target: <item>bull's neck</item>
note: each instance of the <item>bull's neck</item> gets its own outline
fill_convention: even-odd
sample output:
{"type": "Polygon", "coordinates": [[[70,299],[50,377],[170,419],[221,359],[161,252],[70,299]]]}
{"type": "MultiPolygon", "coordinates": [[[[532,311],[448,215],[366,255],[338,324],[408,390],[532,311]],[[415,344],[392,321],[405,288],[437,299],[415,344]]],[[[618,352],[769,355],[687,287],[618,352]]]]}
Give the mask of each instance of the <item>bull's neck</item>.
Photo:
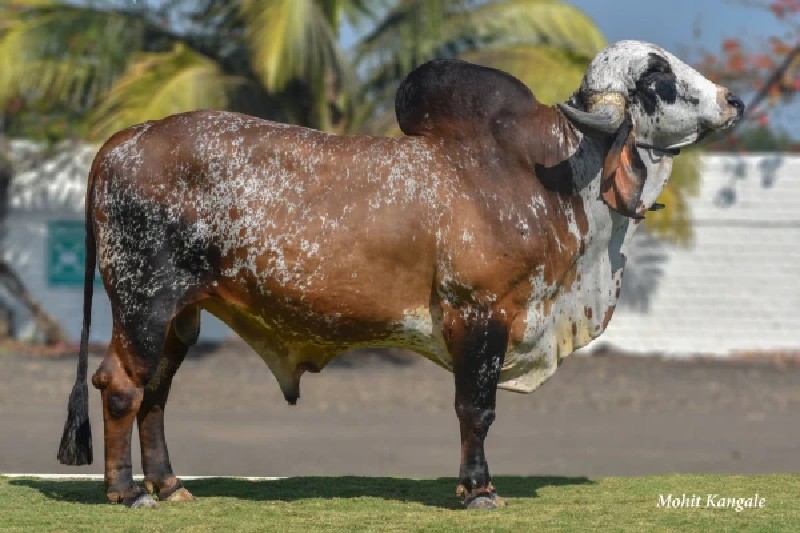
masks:
{"type": "MultiPolygon", "coordinates": [[[[612,219],[617,227],[628,219],[612,210],[601,198],[600,189],[604,162],[613,141],[613,136],[593,136],[585,134],[575,126],[558,107],[540,106],[545,109],[539,112],[540,116],[538,121],[533,121],[541,132],[541,118],[545,118],[545,123],[550,124],[549,134],[555,138],[544,142],[534,142],[530,149],[534,160],[545,164],[533,164],[532,171],[539,176],[541,170],[558,166],[568,166],[571,172],[572,193],[578,195],[583,199],[585,209],[596,217],[612,219]]],[[[672,166],[672,157],[666,153],[649,148],[637,147],[636,151],[646,169],[646,177],[640,200],[646,206],[651,206],[662,192],[670,175],[672,166]]]]}
{"type": "Polygon", "coordinates": [[[624,261],[621,257],[625,252],[626,245],[637,225],[630,219],[610,209],[601,198],[601,176],[605,158],[611,145],[611,139],[586,135],[575,127],[557,107],[542,106],[528,127],[532,129],[525,137],[529,139],[530,167],[529,171],[555,201],[563,204],[576,212],[567,215],[574,220],[579,209],[581,217],[585,216],[585,230],[576,235],[578,242],[572,266],[589,276],[588,269],[594,269],[599,257],[604,257],[602,268],[606,271],[615,271],[624,261]]]}

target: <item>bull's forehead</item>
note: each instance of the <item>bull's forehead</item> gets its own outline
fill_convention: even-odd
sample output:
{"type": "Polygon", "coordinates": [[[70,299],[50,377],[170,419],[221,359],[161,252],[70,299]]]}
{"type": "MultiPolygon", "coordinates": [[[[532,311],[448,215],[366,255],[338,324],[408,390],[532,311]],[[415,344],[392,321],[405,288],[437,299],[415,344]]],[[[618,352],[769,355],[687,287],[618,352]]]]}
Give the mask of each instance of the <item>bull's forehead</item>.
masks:
{"type": "Polygon", "coordinates": [[[680,79],[690,83],[710,83],[697,71],[669,52],[654,44],[635,40],[626,40],[615,43],[598,54],[588,68],[581,87],[590,93],[599,92],[616,92],[625,94],[634,88],[640,77],[653,68],[656,63],[667,63],[669,67],[676,75],[680,79]]]}

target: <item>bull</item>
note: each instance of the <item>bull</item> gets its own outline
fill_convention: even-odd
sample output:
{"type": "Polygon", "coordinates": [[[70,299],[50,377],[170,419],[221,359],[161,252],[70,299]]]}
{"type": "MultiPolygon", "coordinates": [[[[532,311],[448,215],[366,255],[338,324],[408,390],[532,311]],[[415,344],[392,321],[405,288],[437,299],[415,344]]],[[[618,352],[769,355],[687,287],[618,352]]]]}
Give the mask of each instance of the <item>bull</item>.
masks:
{"type": "Polygon", "coordinates": [[[461,452],[458,492],[468,508],[492,509],[501,503],[492,485],[483,444],[495,416],[496,388],[531,393],[553,374],[562,359],[603,332],[620,294],[626,249],[637,226],[667,182],[675,153],[712,131],[730,127],[743,113],[742,101],[656,45],[626,40],[604,50],[591,62],[576,93],[565,104],[542,106],[519,80],[501,71],[453,60],[427,62],[408,75],[397,92],[396,113],[404,137],[337,136],[229,112],[197,111],[136,125],[111,137],[100,149],[90,170],[86,201],[86,270],[83,327],[77,372],[58,457],[64,464],[87,464],[93,459],[87,404],[87,352],[93,281],[96,262],[111,304],[113,327],[109,349],[91,381],[102,395],[107,498],[131,507],[154,507],[155,499],[188,500],[192,498],[171,467],[164,435],[164,412],[173,376],[198,336],[202,308],[220,318],[242,337],[268,365],[290,405],[298,400],[301,374],[318,371],[344,350],[368,346],[409,348],[455,374],[455,411],[460,424],[461,452]],[[146,488],[132,481],[131,431],[137,421],[146,488]]]}

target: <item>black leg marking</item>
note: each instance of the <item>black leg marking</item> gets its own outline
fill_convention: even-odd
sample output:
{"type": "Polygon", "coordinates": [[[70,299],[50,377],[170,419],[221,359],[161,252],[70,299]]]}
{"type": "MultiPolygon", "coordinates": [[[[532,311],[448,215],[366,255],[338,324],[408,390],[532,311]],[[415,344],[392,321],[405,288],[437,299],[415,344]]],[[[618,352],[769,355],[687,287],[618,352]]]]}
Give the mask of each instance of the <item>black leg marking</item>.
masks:
{"type": "Polygon", "coordinates": [[[457,492],[464,495],[466,504],[471,508],[492,508],[498,505],[494,492],[484,451],[484,441],[495,418],[496,392],[508,340],[508,329],[503,323],[477,318],[465,327],[463,334],[451,340],[451,352],[453,356],[456,391],[455,398],[455,408],[460,424],[462,457],[459,476],[461,484],[457,492]]]}
{"type": "Polygon", "coordinates": [[[188,502],[193,499],[190,493],[184,489],[180,480],[174,475],[170,461],[164,430],[164,412],[173,378],[181,364],[189,348],[188,340],[193,344],[199,332],[199,307],[192,306],[179,313],[171,324],[158,367],[145,388],[142,404],[137,415],[143,469],[145,476],[145,486],[149,492],[156,493],[161,500],[174,499],[188,502]]]}

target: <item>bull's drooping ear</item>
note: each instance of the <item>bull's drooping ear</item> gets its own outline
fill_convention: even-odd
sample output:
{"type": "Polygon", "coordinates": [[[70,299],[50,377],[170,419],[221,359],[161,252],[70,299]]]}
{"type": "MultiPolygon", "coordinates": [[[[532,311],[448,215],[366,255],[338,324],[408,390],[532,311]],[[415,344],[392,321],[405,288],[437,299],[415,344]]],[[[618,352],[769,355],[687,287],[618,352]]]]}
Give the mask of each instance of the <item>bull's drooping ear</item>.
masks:
{"type": "Polygon", "coordinates": [[[602,200],[613,210],[623,215],[634,218],[643,218],[644,208],[640,201],[646,178],[646,168],[636,149],[635,136],[633,129],[633,123],[629,113],[627,113],[605,158],[602,171],[600,188],[602,200]]]}

